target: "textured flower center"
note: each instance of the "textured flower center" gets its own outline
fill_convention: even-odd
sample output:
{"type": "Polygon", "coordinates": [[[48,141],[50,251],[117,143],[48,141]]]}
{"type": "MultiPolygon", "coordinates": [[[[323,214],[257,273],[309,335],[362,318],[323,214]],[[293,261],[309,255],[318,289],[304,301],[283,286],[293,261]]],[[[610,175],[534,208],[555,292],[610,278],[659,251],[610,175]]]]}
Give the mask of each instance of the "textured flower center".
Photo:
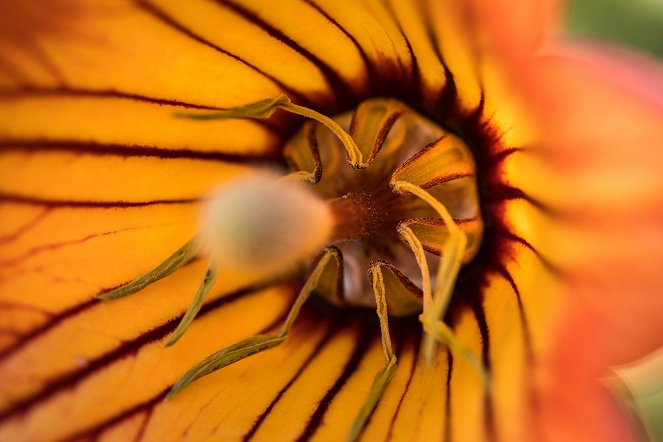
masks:
{"type": "MultiPolygon", "coordinates": [[[[367,274],[369,267],[377,262],[387,265],[400,281],[402,287],[415,298],[421,297],[422,277],[419,264],[405,236],[404,228],[409,227],[424,248],[428,265],[435,265],[447,246],[449,227],[430,203],[411,192],[404,192],[398,188],[398,182],[407,182],[423,190],[444,207],[467,237],[467,245],[462,262],[468,262],[477,252],[483,232],[472,154],[461,139],[422,116],[398,101],[389,99],[372,99],[361,103],[354,111],[334,117],[334,121],[350,134],[357,146],[360,156],[358,160],[351,161],[341,140],[333,133],[315,121],[306,122],[285,146],[284,155],[293,173],[311,183],[314,191],[328,204],[335,224],[329,242],[339,250],[342,281],[340,288],[329,285],[317,292],[337,304],[373,306],[375,302],[367,274]]],[[[405,314],[417,312],[413,307],[412,311],[400,312],[405,314]]]]}

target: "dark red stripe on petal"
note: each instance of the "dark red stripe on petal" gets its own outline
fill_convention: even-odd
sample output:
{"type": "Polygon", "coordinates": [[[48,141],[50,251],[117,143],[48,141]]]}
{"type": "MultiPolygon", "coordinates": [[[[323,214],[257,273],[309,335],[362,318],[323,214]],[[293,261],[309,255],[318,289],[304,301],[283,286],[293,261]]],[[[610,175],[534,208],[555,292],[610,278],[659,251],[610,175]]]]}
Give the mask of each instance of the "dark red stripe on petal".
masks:
{"type": "Polygon", "coordinates": [[[143,438],[145,434],[150,420],[153,413],[153,408],[149,408],[145,413],[145,416],[139,428],[134,437],[133,442],[140,442],[143,438]]]}
{"type": "Polygon", "coordinates": [[[452,420],[451,384],[453,375],[454,361],[453,355],[449,349],[447,349],[447,375],[446,379],[445,402],[444,414],[445,413],[443,440],[445,442],[452,442],[452,431],[453,429],[452,420]]]}
{"type": "Polygon", "coordinates": [[[432,13],[429,3],[425,2],[417,2],[420,6],[420,13],[423,18],[423,22],[427,37],[439,62],[442,66],[445,79],[445,84],[443,88],[439,93],[435,105],[436,112],[441,115],[442,120],[450,115],[457,111],[458,101],[458,92],[453,73],[450,70],[443,55],[438,39],[435,33],[432,21],[432,13]]]}
{"type": "MultiPolygon", "coordinates": [[[[127,419],[139,413],[144,412],[149,413],[143,425],[147,426],[147,422],[153,411],[154,407],[164,400],[173,385],[168,385],[166,388],[151,398],[119,412],[103,420],[64,439],[67,441],[77,441],[91,439],[96,439],[105,431],[127,419]]],[[[282,314],[269,324],[258,332],[258,334],[266,333],[285,320],[288,310],[285,310],[282,314]]],[[[206,305],[199,314],[203,314],[206,305]]],[[[215,309],[221,307],[216,305],[215,309]]],[[[209,308],[205,313],[210,312],[209,308]]]]}
{"type": "Polygon", "coordinates": [[[216,161],[240,164],[258,164],[275,161],[280,158],[280,152],[276,148],[263,152],[256,152],[238,153],[219,151],[201,151],[184,148],[173,149],[147,145],[135,144],[105,143],[93,141],[86,141],[71,139],[54,140],[44,139],[5,139],[0,141],[0,153],[21,152],[27,153],[54,152],[72,153],[96,156],[114,156],[124,158],[141,157],[163,159],[183,159],[216,161]]]}
{"type": "Polygon", "coordinates": [[[469,173],[456,173],[448,175],[433,178],[419,185],[422,189],[428,189],[435,186],[453,181],[462,178],[473,178],[475,174],[469,173]]]}
{"type": "Polygon", "coordinates": [[[98,439],[103,432],[109,429],[127,419],[142,412],[151,413],[155,406],[159,404],[166,396],[171,387],[169,386],[153,397],[121,412],[99,423],[93,427],[83,430],[62,440],[65,441],[71,441],[94,440],[98,439]]]}
{"type": "Polygon", "coordinates": [[[161,98],[156,98],[134,93],[125,92],[114,89],[91,89],[69,86],[60,86],[54,87],[30,85],[12,89],[0,89],[0,98],[7,100],[12,100],[36,97],[81,97],[104,98],[129,99],[137,101],[169,106],[186,108],[186,109],[209,110],[217,111],[227,109],[225,108],[217,107],[185,102],[180,100],[161,98]]]}
{"type": "Polygon", "coordinates": [[[143,207],[157,205],[169,205],[192,204],[202,201],[200,198],[174,199],[153,200],[145,201],[96,201],[74,200],[50,199],[18,194],[0,192],[0,204],[17,204],[46,207],[51,208],[91,208],[114,209],[121,209],[143,207]]]}
{"type": "Polygon", "coordinates": [[[371,87],[373,82],[377,77],[375,68],[363,47],[359,43],[355,36],[342,26],[321,7],[312,0],[301,0],[309,5],[317,11],[342,32],[352,43],[356,48],[365,66],[367,73],[369,87],[371,87]]]}
{"type": "Polygon", "coordinates": [[[256,66],[240,57],[208,41],[180,23],[175,19],[147,0],[135,0],[135,3],[140,7],[160,21],[197,42],[223,54],[243,64],[271,81],[287,94],[294,101],[301,103],[310,103],[306,96],[300,92],[294,90],[277,78],[263,71],[256,66]]]}
{"type": "Polygon", "coordinates": [[[536,199],[520,189],[506,184],[497,184],[486,190],[485,197],[491,201],[522,200],[527,202],[536,208],[549,215],[554,215],[558,214],[554,210],[537,199],[536,199]]]}
{"type": "MultiPolygon", "coordinates": [[[[480,332],[482,348],[481,349],[481,360],[483,365],[487,371],[489,376],[491,371],[490,342],[490,332],[483,307],[475,297],[471,304],[471,308],[477,321],[477,324],[480,332]]],[[[484,391],[484,399],[483,403],[484,411],[484,420],[486,436],[486,441],[493,441],[497,440],[497,436],[495,424],[495,412],[493,398],[490,390],[486,388],[484,391]]]]}
{"type": "Polygon", "coordinates": [[[410,58],[410,93],[412,94],[414,102],[420,102],[422,98],[422,80],[418,60],[410,42],[394,10],[390,0],[383,0],[383,3],[388,13],[397,27],[406,45],[410,58]]]}
{"type": "MultiPolygon", "coordinates": [[[[30,330],[19,338],[10,346],[0,351],[0,364],[5,359],[21,349],[31,341],[37,338],[68,319],[92,307],[101,301],[97,299],[99,295],[124,285],[131,281],[124,281],[112,287],[107,287],[94,294],[88,301],[75,305],[56,313],[52,313],[37,309],[36,307],[28,306],[22,308],[28,308],[40,312],[49,317],[47,321],[30,330]]],[[[0,301],[0,308],[5,307],[11,308],[16,304],[0,301]]],[[[195,257],[187,265],[197,262],[199,258],[195,257]]],[[[13,308],[19,308],[23,305],[18,305],[13,308]]]]}
{"type": "Polygon", "coordinates": [[[415,371],[420,359],[419,355],[419,351],[421,343],[421,328],[417,326],[415,333],[410,333],[410,342],[411,340],[413,358],[408,377],[402,393],[400,397],[393,415],[390,421],[388,432],[386,438],[387,442],[393,439],[393,432],[395,423],[402,407],[402,405],[412,383],[415,371]]]}
{"type": "MultiPolygon", "coordinates": [[[[160,106],[180,107],[185,109],[218,111],[229,109],[222,107],[210,106],[173,99],[156,97],[151,97],[140,94],[121,91],[114,89],[90,89],[65,85],[53,87],[48,86],[28,85],[10,89],[0,89],[0,97],[4,100],[14,100],[27,99],[36,97],[81,98],[118,99],[130,100],[153,104],[160,106]]],[[[256,124],[264,127],[269,130],[280,134],[284,129],[279,127],[270,120],[253,119],[252,121],[256,124]]]]}
{"type": "Polygon", "coordinates": [[[45,209],[41,211],[33,218],[31,220],[20,226],[15,230],[13,232],[0,237],[0,244],[8,243],[16,240],[43,221],[50,212],[50,209],[45,209]]]}
{"type": "Polygon", "coordinates": [[[0,352],[0,363],[5,359],[21,349],[30,341],[42,335],[61,323],[66,320],[86,310],[100,301],[94,298],[85,302],[73,306],[56,314],[44,313],[49,315],[49,319],[45,322],[19,337],[14,343],[0,352]]]}
{"type": "Polygon", "coordinates": [[[347,362],[342,372],[330,389],[326,393],[321,400],[309,419],[302,433],[295,439],[300,442],[308,441],[318,429],[322,423],[325,414],[335,397],[355,371],[373,342],[374,333],[366,326],[362,326],[358,336],[357,343],[350,358],[347,362]]]}
{"type": "MultiPolygon", "coordinates": [[[[93,359],[84,367],[69,371],[46,381],[44,388],[11,404],[7,409],[0,411],[0,422],[20,414],[24,413],[41,402],[63,391],[71,389],[93,374],[107,367],[113,363],[135,353],[146,345],[162,339],[175,330],[183,315],[179,315],[161,325],[141,334],[135,338],[124,342],[112,350],[100,355],[93,359]]],[[[257,294],[263,286],[251,286],[228,294],[204,305],[200,311],[198,317],[202,317],[211,312],[228,305],[244,296],[257,294]]],[[[80,310],[86,309],[86,304],[79,305],[80,310]]],[[[96,299],[90,302],[98,302],[96,299]]]]}
{"type": "Polygon", "coordinates": [[[494,266],[494,270],[504,278],[508,282],[515,294],[519,311],[519,315],[523,332],[523,343],[527,360],[531,365],[534,361],[534,356],[532,344],[531,332],[521,296],[520,291],[511,274],[502,263],[496,263],[494,266]]]}
{"type": "Polygon", "coordinates": [[[494,158],[495,162],[499,162],[503,161],[508,158],[515,153],[526,152],[530,151],[529,149],[521,147],[514,147],[510,148],[507,148],[501,151],[494,155],[494,158]]]}
{"type": "Polygon", "coordinates": [[[553,263],[546,257],[536,248],[526,240],[520,236],[506,229],[502,229],[497,232],[497,234],[504,238],[508,240],[522,245],[528,249],[535,254],[537,258],[546,269],[554,275],[560,277],[564,275],[568,276],[565,271],[553,263]]]}
{"type": "Polygon", "coordinates": [[[251,439],[274,408],[283,396],[321,352],[335,335],[341,329],[347,324],[347,316],[342,316],[334,320],[326,333],[290,380],[282,388],[264,411],[259,415],[250,429],[242,438],[243,442],[251,439]]]}
{"type": "Polygon", "coordinates": [[[272,37],[307,59],[318,68],[327,82],[337,101],[341,106],[345,103],[352,102],[355,95],[347,83],[343,80],[338,72],[312,52],[305,48],[281,31],[248,9],[230,0],[213,0],[217,3],[231,10],[235,13],[251,23],[259,27],[272,37]]]}
{"type": "Polygon", "coordinates": [[[106,232],[96,233],[88,235],[82,238],[54,243],[44,244],[30,249],[18,256],[7,260],[0,260],[0,267],[4,269],[17,265],[30,258],[41,253],[59,249],[64,247],[81,244],[93,239],[101,237],[113,235],[119,233],[135,230],[135,228],[125,228],[106,232]]]}

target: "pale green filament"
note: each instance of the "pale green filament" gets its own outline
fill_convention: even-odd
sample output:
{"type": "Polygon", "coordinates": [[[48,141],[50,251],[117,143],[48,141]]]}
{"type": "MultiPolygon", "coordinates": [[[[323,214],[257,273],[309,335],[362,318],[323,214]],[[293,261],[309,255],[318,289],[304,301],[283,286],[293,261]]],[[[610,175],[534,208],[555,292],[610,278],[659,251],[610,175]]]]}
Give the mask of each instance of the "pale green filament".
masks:
{"type": "Polygon", "coordinates": [[[289,334],[293,324],[303,305],[317,286],[321,275],[331,258],[331,251],[326,249],[302,288],[289,312],[287,317],[279,333],[272,335],[259,335],[248,338],[212,354],[186,372],[173,386],[167,396],[169,400],[192,382],[215,371],[254,354],[273,348],[285,341],[289,334]]]}
{"type": "Polygon", "coordinates": [[[427,363],[431,365],[437,342],[442,342],[453,352],[460,353],[475,369],[486,387],[489,388],[489,377],[486,370],[473,354],[459,343],[451,329],[441,320],[448,307],[467,243],[467,238],[457,225],[444,205],[427,192],[414,184],[404,181],[397,181],[391,184],[396,191],[411,193],[429,204],[440,216],[449,230],[449,237],[443,247],[443,251],[437,274],[436,285],[431,298],[426,296],[426,288],[430,286],[428,267],[421,243],[414,233],[407,227],[401,228],[400,232],[412,250],[421,269],[424,289],[424,300],[423,313],[419,316],[424,328],[425,334],[422,352],[427,363]]]}
{"type": "Polygon", "coordinates": [[[348,434],[345,441],[352,442],[358,440],[364,430],[367,423],[384,391],[394,375],[397,367],[397,359],[393,352],[389,330],[388,317],[388,310],[385,287],[382,271],[380,266],[371,266],[369,272],[373,291],[376,303],[376,309],[380,324],[382,345],[385,356],[386,364],[376,375],[370,388],[369,393],[360,410],[355,418],[348,434]]]}
{"type": "Polygon", "coordinates": [[[201,309],[203,302],[215,282],[218,275],[218,266],[213,260],[209,266],[203,279],[188,309],[178,325],[177,329],[170,335],[165,344],[167,347],[176,343],[189,327],[201,309]]]}
{"type": "Polygon", "coordinates": [[[191,112],[183,113],[179,112],[174,115],[183,118],[202,120],[209,120],[239,118],[256,118],[263,119],[270,118],[276,110],[280,109],[315,120],[327,127],[339,138],[346,150],[348,161],[355,168],[363,167],[362,153],[361,153],[352,137],[332,119],[314,110],[292,103],[286,95],[283,94],[277,97],[260,101],[243,106],[225,110],[205,113],[195,113],[191,112]]]}
{"type": "Polygon", "coordinates": [[[193,259],[197,254],[200,248],[199,239],[196,237],[188,242],[155,268],[125,285],[99,295],[97,299],[106,300],[110,300],[120,298],[137,292],[151,284],[169,275],[185,265],[193,259]]]}

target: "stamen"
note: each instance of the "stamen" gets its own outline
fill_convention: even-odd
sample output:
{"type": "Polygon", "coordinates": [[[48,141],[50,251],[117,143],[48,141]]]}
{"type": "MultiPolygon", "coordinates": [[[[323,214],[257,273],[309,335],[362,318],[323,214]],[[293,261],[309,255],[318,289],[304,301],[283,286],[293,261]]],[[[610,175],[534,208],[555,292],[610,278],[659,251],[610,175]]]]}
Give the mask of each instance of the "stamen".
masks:
{"type": "Polygon", "coordinates": [[[181,112],[175,113],[176,117],[200,120],[211,120],[233,118],[255,118],[264,119],[269,118],[279,109],[315,120],[322,124],[332,131],[342,143],[346,151],[348,161],[352,167],[359,168],[365,167],[363,161],[361,152],[352,138],[341,126],[332,119],[312,109],[292,103],[286,95],[282,94],[277,97],[226,110],[205,113],[181,112]]]}
{"type": "MultiPolygon", "coordinates": [[[[460,267],[467,242],[467,238],[457,225],[445,207],[427,192],[419,187],[404,181],[397,181],[392,184],[395,190],[399,192],[408,192],[427,202],[442,218],[449,231],[449,237],[444,247],[437,275],[437,283],[432,298],[432,305],[428,306],[424,305],[424,312],[420,317],[425,326],[439,322],[447,308],[460,267]]],[[[424,358],[428,363],[432,363],[436,340],[434,335],[430,331],[426,331],[423,349],[424,358]]],[[[422,274],[424,280],[430,276],[426,270],[425,257],[420,251],[422,247],[413,232],[408,241],[415,252],[418,262],[423,261],[422,274]]],[[[424,297],[424,302],[428,301],[424,297]]]]}
{"type": "Polygon", "coordinates": [[[165,344],[166,347],[170,346],[177,342],[189,327],[199,312],[207,295],[214,284],[218,275],[218,264],[212,261],[209,266],[199,288],[194,296],[193,300],[185,314],[182,318],[175,331],[170,335],[165,344]]]}
{"type": "Polygon", "coordinates": [[[166,277],[191,261],[197,254],[200,248],[200,242],[197,236],[184,245],[159,265],[150,271],[137,278],[129,283],[106,292],[97,297],[101,300],[109,300],[121,298],[137,292],[157,281],[166,277]]]}
{"type": "Polygon", "coordinates": [[[424,250],[421,243],[412,230],[406,226],[402,225],[398,227],[398,231],[401,236],[408,244],[414,255],[421,272],[422,276],[423,308],[424,315],[430,314],[429,311],[433,303],[433,299],[431,289],[431,282],[428,265],[426,259],[424,250]]]}
{"type": "Polygon", "coordinates": [[[385,286],[381,268],[379,265],[372,265],[369,269],[369,275],[376,303],[376,309],[380,324],[381,335],[381,339],[386,362],[386,366],[376,374],[364,403],[354,420],[350,430],[346,437],[346,441],[351,442],[358,440],[384,391],[394,375],[397,367],[397,359],[393,352],[390,335],[388,320],[388,311],[385,286]]]}
{"type": "Polygon", "coordinates": [[[490,377],[488,371],[472,352],[460,343],[449,326],[439,319],[432,324],[424,318],[422,313],[419,318],[423,325],[425,332],[433,336],[439,341],[445,344],[449,350],[456,354],[461,354],[479,376],[485,388],[490,390],[491,386],[490,377]]]}
{"type": "Polygon", "coordinates": [[[167,395],[167,399],[170,399],[191,383],[198,379],[233,363],[260,352],[276,347],[286,340],[297,317],[302,307],[311,294],[315,290],[326,267],[332,258],[333,249],[325,249],[321,257],[302,288],[290,310],[286,319],[279,333],[271,335],[259,335],[248,338],[212,354],[189,370],[176,382],[167,395]]]}

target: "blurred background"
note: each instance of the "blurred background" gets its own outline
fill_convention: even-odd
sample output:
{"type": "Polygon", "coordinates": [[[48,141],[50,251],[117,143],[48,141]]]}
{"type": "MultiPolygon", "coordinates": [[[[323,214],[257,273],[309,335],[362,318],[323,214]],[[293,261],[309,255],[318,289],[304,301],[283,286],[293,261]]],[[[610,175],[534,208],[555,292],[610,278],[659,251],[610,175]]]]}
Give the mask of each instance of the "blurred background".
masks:
{"type": "MultiPolygon", "coordinates": [[[[568,13],[566,27],[569,34],[578,38],[604,41],[634,49],[646,55],[663,60],[663,0],[574,0],[568,13]]],[[[663,442],[663,348],[657,352],[629,366],[615,367],[614,378],[606,380],[606,384],[630,415],[640,422],[644,433],[652,442],[663,442]]]]}
{"type": "Polygon", "coordinates": [[[659,58],[663,58],[663,0],[573,0],[567,19],[567,29],[572,35],[595,39],[605,40],[632,48],[659,58]]]}

